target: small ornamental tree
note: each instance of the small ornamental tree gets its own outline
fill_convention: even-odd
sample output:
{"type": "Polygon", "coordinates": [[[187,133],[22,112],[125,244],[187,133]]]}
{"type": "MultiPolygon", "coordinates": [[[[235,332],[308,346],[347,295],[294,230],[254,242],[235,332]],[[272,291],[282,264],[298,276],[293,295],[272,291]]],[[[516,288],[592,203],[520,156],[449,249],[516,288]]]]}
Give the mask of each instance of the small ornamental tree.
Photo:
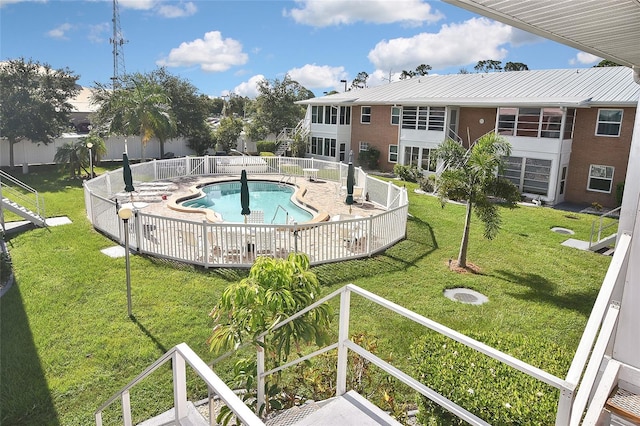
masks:
{"type": "Polygon", "coordinates": [[[493,202],[492,197],[501,198],[508,207],[514,207],[516,202],[520,200],[520,195],[518,189],[512,182],[500,176],[503,166],[503,158],[510,155],[511,147],[506,139],[495,133],[490,133],[481,137],[468,151],[456,141],[449,139],[442,143],[438,149],[438,158],[446,164],[447,168],[441,174],[437,180],[438,195],[444,208],[448,199],[465,202],[467,206],[464,229],[458,259],[458,267],[467,268],[466,262],[472,210],[484,224],[484,237],[492,240],[497,234],[500,228],[501,220],[498,206],[493,202]]]}
{"type": "MultiPolygon", "coordinates": [[[[317,301],[320,297],[320,286],[315,274],[309,270],[310,266],[308,257],[301,253],[290,253],[286,260],[259,256],[250,271],[248,277],[226,288],[210,314],[215,324],[208,342],[211,351],[218,354],[237,349],[246,343],[253,345],[257,351],[263,344],[258,341],[259,335],[271,329],[280,322],[317,301]]],[[[330,308],[327,304],[323,304],[282,327],[276,329],[266,337],[264,346],[267,362],[275,366],[285,363],[293,348],[299,353],[301,344],[325,345],[328,340],[331,314],[330,308]]],[[[246,387],[245,399],[250,405],[255,402],[256,367],[254,359],[240,359],[235,366],[235,385],[246,387]]],[[[278,376],[273,376],[265,395],[275,397],[280,393],[277,385],[278,376]]],[[[277,399],[269,399],[269,408],[277,409],[281,406],[277,399]]],[[[227,422],[230,418],[230,413],[225,410],[221,415],[221,419],[227,422]]],[[[260,407],[261,412],[266,407],[260,407]]]]}

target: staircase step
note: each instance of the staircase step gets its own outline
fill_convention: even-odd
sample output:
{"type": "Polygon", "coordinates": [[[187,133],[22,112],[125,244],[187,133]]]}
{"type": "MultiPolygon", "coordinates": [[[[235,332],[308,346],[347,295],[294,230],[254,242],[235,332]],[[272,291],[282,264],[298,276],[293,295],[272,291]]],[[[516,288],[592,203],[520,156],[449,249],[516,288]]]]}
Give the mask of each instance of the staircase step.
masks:
{"type": "Polygon", "coordinates": [[[631,421],[635,424],[640,424],[640,396],[624,389],[616,387],[606,402],[605,407],[606,408],[613,413],[623,418],[631,421]]]}
{"type": "Polygon", "coordinates": [[[205,418],[200,413],[192,402],[188,401],[187,404],[187,416],[176,423],[174,419],[174,408],[171,409],[157,416],[138,424],[138,426],[208,426],[209,424],[205,418]]]}

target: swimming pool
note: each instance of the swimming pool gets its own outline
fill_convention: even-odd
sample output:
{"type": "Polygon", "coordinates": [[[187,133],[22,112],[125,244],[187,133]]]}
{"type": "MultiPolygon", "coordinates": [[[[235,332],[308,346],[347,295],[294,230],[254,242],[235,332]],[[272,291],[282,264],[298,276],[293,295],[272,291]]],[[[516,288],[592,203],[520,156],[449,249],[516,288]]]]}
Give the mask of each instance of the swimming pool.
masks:
{"type": "MultiPolygon", "coordinates": [[[[291,198],[295,190],[292,186],[278,183],[263,181],[248,181],[251,211],[260,210],[264,211],[264,223],[287,224],[287,214],[289,222],[307,222],[313,218],[313,214],[294,203],[291,198]]],[[[240,182],[222,182],[208,185],[198,188],[205,194],[198,198],[185,201],[180,204],[185,207],[211,209],[220,215],[225,222],[243,223],[245,218],[241,215],[240,190],[240,182]]]]}

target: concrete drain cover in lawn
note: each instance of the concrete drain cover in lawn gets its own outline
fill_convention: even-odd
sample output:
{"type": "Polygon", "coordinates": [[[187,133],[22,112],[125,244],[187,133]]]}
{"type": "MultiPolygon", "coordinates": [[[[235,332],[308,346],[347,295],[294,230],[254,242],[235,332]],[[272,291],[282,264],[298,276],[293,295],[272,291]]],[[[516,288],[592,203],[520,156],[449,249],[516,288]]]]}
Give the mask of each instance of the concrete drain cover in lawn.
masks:
{"type": "Polygon", "coordinates": [[[566,228],[558,227],[554,227],[550,229],[552,230],[551,231],[562,234],[570,235],[574,235],[574,231],[566,228]]]}
{"type": "Polygon", "coordinates": [[[470,289],[464,288],[456,288],[452,289],[448,289],[444,291],[444,296],[452,300],[467,304],[480,305],[484,303],[488,302],[488,298],[484,295],[476,291],[470,289]]]}

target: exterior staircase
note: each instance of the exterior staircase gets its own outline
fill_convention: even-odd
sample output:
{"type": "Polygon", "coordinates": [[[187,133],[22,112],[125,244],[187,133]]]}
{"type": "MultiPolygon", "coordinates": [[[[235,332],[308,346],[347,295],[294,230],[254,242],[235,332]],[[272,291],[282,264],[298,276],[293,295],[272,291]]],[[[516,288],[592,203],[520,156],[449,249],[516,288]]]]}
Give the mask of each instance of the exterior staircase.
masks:
{"type": "Polygon", "coordinates": [[[9,211],[23,218],[39,227],[46,227],[46,217],[44,211],[44,199],[36,190],[10,175],[0,170],[0,224],[3,230],[5,229],[4,216],[4,210],[9,211]]]}
{"type": "Polygon", "coordinates": [[[309,133],[309,127],[306,120],[302,119],[295,128],[284,128],[276,138],[277,147],[275,152],[275,156],[284,156],[286,152],[290,149],[291,144],[296,138],[300,138],[304,139],[308,137],[309,133]]]}

